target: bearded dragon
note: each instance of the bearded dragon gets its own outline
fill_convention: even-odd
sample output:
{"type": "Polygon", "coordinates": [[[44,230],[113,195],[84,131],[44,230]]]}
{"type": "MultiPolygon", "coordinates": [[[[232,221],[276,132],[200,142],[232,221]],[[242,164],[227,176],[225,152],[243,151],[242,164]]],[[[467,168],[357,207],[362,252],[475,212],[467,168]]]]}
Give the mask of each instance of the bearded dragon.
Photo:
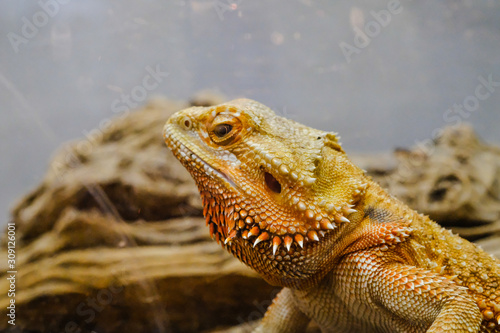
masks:
{"type": "Polygon", "coordinates": [[[240,99],[211,107],[192,107],[174,114],[164,127],[164,137],[167,145],[193,177],[199,189],[206,219],[212,237],[237,258],[256,271],[270,284],[284,287],[272,302],[256,332],[303,332],[312,319],[325,332],[500,332],[500,261],[469,242],[450,232],[391,196],[349,160],[341,146],[336,133],[317,130],[279,116],[262,104],[248,99],[240,99]]]}

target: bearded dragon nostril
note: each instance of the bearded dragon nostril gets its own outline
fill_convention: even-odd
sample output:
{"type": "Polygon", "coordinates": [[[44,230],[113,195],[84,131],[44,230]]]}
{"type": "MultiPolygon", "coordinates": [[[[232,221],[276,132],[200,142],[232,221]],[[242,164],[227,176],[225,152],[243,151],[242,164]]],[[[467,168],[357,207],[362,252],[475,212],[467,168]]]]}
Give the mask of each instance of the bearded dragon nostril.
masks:
{"type": "Polygon", "coordinates": [[[186,130],[190,130],[192,126],[192,121],[188,117],[184,117],[181,121],[181,123],[184,127],[186,130]]]}

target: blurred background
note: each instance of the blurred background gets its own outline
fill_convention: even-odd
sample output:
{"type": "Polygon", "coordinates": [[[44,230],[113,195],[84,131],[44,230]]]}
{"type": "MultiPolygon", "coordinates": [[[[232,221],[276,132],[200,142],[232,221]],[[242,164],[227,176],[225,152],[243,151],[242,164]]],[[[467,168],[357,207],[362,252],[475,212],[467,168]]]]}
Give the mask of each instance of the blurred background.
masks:
{"type": "Polygon", "coordinates": [[[147,99],[158,95],[185,101],[201,90],[209,89],[231,98],[248,97],[268,105],[280,114],[317,128],[339,132],[347,152],[380,152],[413,145],[434,138],[442,127],[467,121],[471,123],[482,138],[491,143],[500,144],[500,1],[413,1],[403,0],[349,1],[275,0],[271,1],[229,0],[142,0],[89,0],[85,1],[51,0],[30,1],[4,0],[0,4],[0,124],[1,176],[0,208],[3,226],[8,218],[8,209],[16,199],[39,183],[48,166],[51,155],[63,142],[83,138],[105,121],[146,103],[147,99]]]}

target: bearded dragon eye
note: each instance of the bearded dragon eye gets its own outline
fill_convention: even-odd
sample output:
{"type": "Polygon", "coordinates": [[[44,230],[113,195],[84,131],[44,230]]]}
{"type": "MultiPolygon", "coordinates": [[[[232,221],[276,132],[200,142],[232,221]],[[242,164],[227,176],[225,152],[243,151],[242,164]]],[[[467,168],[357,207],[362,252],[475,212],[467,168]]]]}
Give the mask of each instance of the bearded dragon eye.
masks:
{"type": "Polygon", "coordinates": [[[217,137],[222,138],[231,132],[233,128],[233,126],[229,124],[219,124],[214,127],[213,132],[217,137]]]}
{"type": "Polygon", "coordinates": [[[212,142],[218,146],[228,146],[238,142],[242,134],[243,124],[240,118],[236,117],[233,113],[222,112],[221,113],[214,115],[213,118],[208,118],[206,124],[205,124],[207,132],[212,142]]]}

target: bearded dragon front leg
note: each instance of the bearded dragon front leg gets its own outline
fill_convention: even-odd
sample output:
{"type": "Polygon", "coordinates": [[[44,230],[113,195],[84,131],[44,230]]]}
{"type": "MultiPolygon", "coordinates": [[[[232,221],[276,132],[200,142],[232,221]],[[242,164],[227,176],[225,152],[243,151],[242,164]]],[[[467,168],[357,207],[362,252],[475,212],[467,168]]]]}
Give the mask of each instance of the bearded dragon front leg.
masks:
{"type": "Polygon", "coordinates": [[[357,313],[353,311],[354,316],[365,316],[375,312],[384,313],[385,318],[389,317],[398,329],[398,332],[418,332],[428,327],[426,333],[449,332],[461,333],[470,332],[478,332],[482,320],[482,316],[476,303],[468,293],[466,288],[460,286],[450,279],[431,271],[398,262],[395,255],[375,249],[370,249],[365,251],[355,252],[345,257],[336,268],[334,273],[338,280],[337,293],[351,309],[358,309],[357,313]]]}
{"type": "Polygon", "coordinates": [[[274,299],[273,302],[267,310],[263,319],[259,325],[254,331],[254,333],[264,333],[268,332],[285,333],[297,333],[304,332],[310,320],[295,304],[291,290],[284,287],[274,299]]]}

